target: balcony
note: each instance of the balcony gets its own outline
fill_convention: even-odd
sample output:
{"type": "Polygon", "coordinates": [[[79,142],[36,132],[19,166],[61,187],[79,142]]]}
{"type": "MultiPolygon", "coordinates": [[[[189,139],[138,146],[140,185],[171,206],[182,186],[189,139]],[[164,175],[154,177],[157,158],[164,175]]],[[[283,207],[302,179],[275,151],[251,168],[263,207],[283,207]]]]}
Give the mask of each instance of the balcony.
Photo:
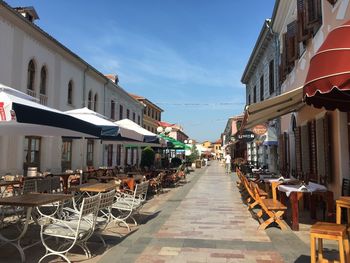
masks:
{"type": "Polygon", "coordinates": [[[48,99],[47,95],[43,94],[40,94],[39,97],[39,103],[43,105],[47,105],[47,101],[48,99]]]}
{"type": "Polygon", "coordinates": [[[36,97],[36,92],[33,90],[27,89],[27,94],[33,97],[36,97]]]}

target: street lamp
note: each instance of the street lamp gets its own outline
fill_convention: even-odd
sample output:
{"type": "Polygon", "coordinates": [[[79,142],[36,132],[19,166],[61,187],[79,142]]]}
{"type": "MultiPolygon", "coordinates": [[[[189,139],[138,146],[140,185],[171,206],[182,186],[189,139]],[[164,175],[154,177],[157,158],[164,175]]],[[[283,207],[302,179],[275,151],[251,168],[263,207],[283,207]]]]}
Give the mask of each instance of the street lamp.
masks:
{"type": "MultiPolygon", "coordinates": [[[[172,130],[172,128],[170,127],[162,128],[164,127],[159,126],[156,130],[159,135],[161,135],[168,136],[169,134],[172,130]]],[[[168,151],[168,147],[166,145],[166,151],[165,149],[166,153],[165,154],[167,155],[171,153],[168,151]]]]}
{"type": "Polygon", "coordinates": [[[160,134],[167,135],[173,130],[171,129],[173,128],[169,127],[164,128],[160,126],[158,127],[157,128],[157,133],[160,134]]]}

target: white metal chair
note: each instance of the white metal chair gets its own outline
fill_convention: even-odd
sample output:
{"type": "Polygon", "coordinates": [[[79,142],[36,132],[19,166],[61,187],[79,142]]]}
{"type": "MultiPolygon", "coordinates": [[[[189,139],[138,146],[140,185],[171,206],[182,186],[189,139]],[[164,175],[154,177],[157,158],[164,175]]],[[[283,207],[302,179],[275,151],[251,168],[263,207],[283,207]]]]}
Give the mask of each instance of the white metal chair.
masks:
{"type": "Polygon", "coordinates": [[[102,233],[105,229],[111,220],[111,213],[112,207],[114,200],[116,190],[112,190],[106,193],[101,193],[101,199],[99,207],[99,214],[97,217],[96,222],[96,226],[94,234],[95,234],[99,237],[105,247],[106,245],[104,238],[103,240],[102,233]]]}
{"type": "MultiPolygon", "coordinates": [[[[95,229],[94,234],[96,234],[102,242],[105,247],[107,245],[106,244],[102,236],[102,233],[105,229],[111,220],[112,216],[111,215],[112,204],[113,204],[116,192],[115,190],[111,190],[111,191],[104,193],[100,193],[101,197],[100,204],[98,209],[99,211],[98,215],[96,219],[96,225],[95,229]]],[[[77,218],[79,211],[73,208],[67,207],[63,209],[68,213],[71,213],[71,216],[68,218],[73,218],[73,217],[77,218]]]]}
{"type": "Polygon", "coordinates": [[[118,223],[123,223],[128,229],[130,232],[130,227],[126,221],[130,218],[135,223],[133,224],[137,225],[137,221],[135,219],[133,215],[139,212],[143,205],[146,200],[149,182],[147,181],[136,185],[134,192],[131,196],[130,194],[118,193],[116,196],[115,202],[113,203],[112,208],[111,217],[118,223]]]}
{"type": "Polygon", "coordinates": [[[51,191],[51,178],[45,178],[43,179],[35,180],[37,185],[37,192],[42,193],[50,193],[51,191]]]}
{"type": "Polygon", "coordinates": [[[38,261],[41,262],[44,258],[55,255],[62,257],[66,261],[70,263],[70,261],[66,255],[75,245],[77,245],[82,248],[87,258],[91,258],[91,253],[86,244],[87,240],[91,237],[95,229],[98,210],[101,196],[99,194],[94,196],[85,198],[83,199],[79,215],[78,217],[67,218],[66,221],[51,217],[44,217],[43,223],[41,226],[40,236],[43,244],[46,250],[46,254],[38,261]],[[53,237],[65,240],[65,242],[56,250],[49,246],[46,237],[53,237]]]}
{"type": "MultiPolygon", "coordinates": [[[[39,180],[37,180],[37,192],[42,193],[61,193],[60,181],[60,177],[49,177],[39,180]]],[[[50,204],[49,204],[38,207],[36,209],[40,216],[54,216],[59,210],[63,205],[61,202],[55,202],[50,204]]]]}
{"type": "Polygon", "coordinates": [[[61,193],[63,190],[61,184],[60,177],[56,176],[54,176],[50,178],[51,180],[51,186],[50,191],[51,189],[51,193],[61,193]]]}
{"type": "Polygon", "coordinates": [[[29,179],[25,180],[23,186],[22,190],[22,194],[33,192],[37,192],[37,179],[32,179],[28,180],[29,179]]]}

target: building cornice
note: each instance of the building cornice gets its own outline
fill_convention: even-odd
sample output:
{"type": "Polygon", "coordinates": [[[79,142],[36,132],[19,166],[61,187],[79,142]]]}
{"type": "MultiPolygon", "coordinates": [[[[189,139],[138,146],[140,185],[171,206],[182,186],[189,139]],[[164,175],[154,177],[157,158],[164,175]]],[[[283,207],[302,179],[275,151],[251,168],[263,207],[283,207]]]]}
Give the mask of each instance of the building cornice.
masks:
{"type": "Polygon", "coordinates": [[[254,48],[250,56],[241,79],[242,84],[247,84],[257,66],[260,61],[260,59],[266,49],[268,45],[269,41],[271,41],[273,36],[267,26],[265,20],[264,22],[257,40],[255,44],[254,48]]]}
{"type": "Polygon", "coordinates": [[[273,31],[277,33],[281,33],[282,32],[286,17],[288,13],[293,1],[283,1],[277,0],[275,3],[272,19],[272,27],[273,31]]]}
{"type": "Polygon", "coordinates": [[[92,73],[95,78],[100,80],[105,83],[108,81],[108,83],[121,91],[128,97],[132,100],[134,100],[123,88],[118,85],[114,83],[103,74],[65,46],[53,37],[38,26],[28,20],[10,6],[4,1],[0,0],[0,15],[4,15],[8,20],[20,28],[25,32],[29,32],[30,36],[34,38],[41,43],[45,44],[49,48],[53,50],[62,56],[67,58],[71,62],[77,66],[83,69],[88,69],[87,72],[92,73]]]}

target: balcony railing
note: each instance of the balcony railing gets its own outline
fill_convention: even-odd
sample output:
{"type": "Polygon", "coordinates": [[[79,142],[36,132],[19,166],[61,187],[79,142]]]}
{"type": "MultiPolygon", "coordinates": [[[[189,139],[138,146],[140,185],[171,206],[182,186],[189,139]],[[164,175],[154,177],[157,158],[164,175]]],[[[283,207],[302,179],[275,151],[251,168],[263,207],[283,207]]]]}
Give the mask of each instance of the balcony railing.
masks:
{"type": "Polygon", "coordinates": [[[28,89],[27,90],[27,94],[33,97],[36,97],[36,92],[32,90],[28,89]]]}
{"type": "Polygon", "coordinates": [[[48,99],[47,95],[41,94],[39,96],[39,100],[40,104],[45,105],[47,105],[47,101],[48,99]]]}

